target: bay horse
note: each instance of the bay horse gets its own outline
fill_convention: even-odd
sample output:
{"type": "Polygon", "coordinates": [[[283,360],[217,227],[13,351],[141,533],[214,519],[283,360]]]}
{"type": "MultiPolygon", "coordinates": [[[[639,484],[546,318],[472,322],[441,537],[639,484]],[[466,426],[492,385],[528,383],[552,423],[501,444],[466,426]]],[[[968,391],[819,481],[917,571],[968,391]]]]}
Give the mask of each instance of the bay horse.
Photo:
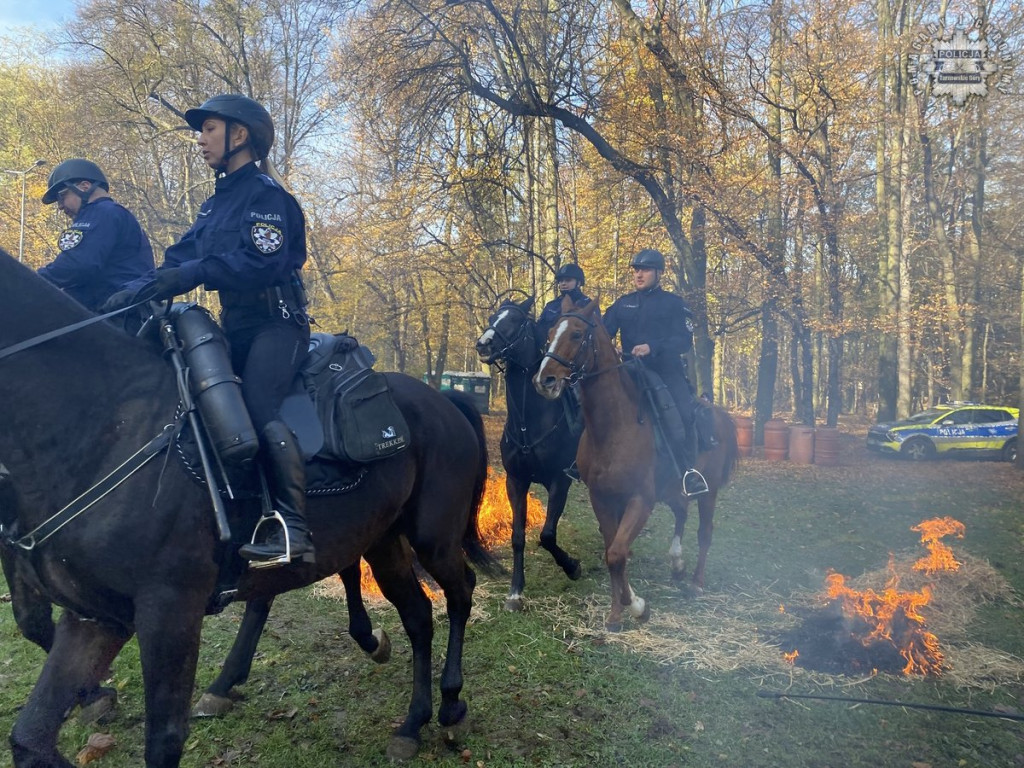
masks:
{"type": "MultiPolygon", "coordinates": [[[[627,577],[627,562],[631,545],[646,523],[657,500],[671,507],[676,523],[670,552],[674,578],[684,576],[681,543],[689,502],[676,475],[656,459],[654,426],[640,401],[638,389],[602,324],[597,301],[580,308],[563,302],[563,314],[549,332],[549,345],[534,380],[538,392],[551,399],[558,398],[567,382],[578,381],[582,391],[584,430],[577,455],[577,466],[585,484],[604,540],[606,561],[611,581],[612,602],[605,626],[611,632],[622,628],[622,611],[626,606],[635,620],[643,622],[649,618],[650,606],[635,593],[627,577]]],[[[699,556],[691,579],[694,590],[703,589],[706,560],[712,537],[714,508],[719,490],[727,484],[739,458],[735,425],[728,413],[714,405],[714,433],[719,445],[699,455],[697,465],[707,481],[709,492],[698,496],[699,524],[698,536],[699,556]]]]}
{"type": "Polygon", "coordinates": [[[579,438],[570,428],[562,401],[541,397],[531,382],[539,367],[546,340],[541,338],[538,326],[531,313],[535,297],[530,297],[520,303],[504,301],[488,320],[488,325],[476,342],[476,350],[482,362],[499,366],[505,375],[507,414],[500,446],[507,495],[512,513],[513,572],[511,586],[503,607],[510,611],[520,611],[524,608],[525,572],[524,560],[526,536],[528,493],[533,482],[542,485],[548,492],[545,521],[539,538],[540,545],[549,552],[570,579],[575,580],[581,577],[581,563],[558,545],[557,527],[564,510],[572,480],[564,471],[575,459],[579,438]]]}
{"type": "MultiPolygon", "coordinates": [[[[145,690],[145,765],[151,768],[179,766],[187,731],[203,616],[218,579],[218,536],[208,495],[176,460],[134,461],[137,455],[160,455],[160,439],[175,422],[179,398],[173,372],[155,348],[102,321],[0,360],[0,450],[15,496],[16,531],[4,531],[34,573],[46,598],[64,608],[39,678],[9,736],[15,767],[73,765],[57,751],[57,738],[66,711],[76,703],[78,692],[94,687],[131,635],[137,636],[145,690]]],[[[316,543],[317,563],[246,572],[239,583],[236,600],[263,600],[342,571],[366,555],[384,596],[396,606],[413,648],[413,687],[408,715],[392,734],[387,754],[402,759],[416,753],[422,727],[432,716],[431,673],[432,609],[412,569],[412,547],[446,596],[449,627],[446,659],[441,675],[439,720],[446,728],[464,721],[462,654],[476,577],[467,561],[486,568],[494,562],[479,542],[476,520],[487,471],[486,445],[479,413],[473,422],[451,401],[418,380],[399,374],[384,374],[412,435],[408,449],[370,465],[359,486],[343,495],[310,498],[307,515],[316,543]]],[[[0,253],[0,354],[31,337],[92,319],[86,310],[6,253],[0,253]]]]}

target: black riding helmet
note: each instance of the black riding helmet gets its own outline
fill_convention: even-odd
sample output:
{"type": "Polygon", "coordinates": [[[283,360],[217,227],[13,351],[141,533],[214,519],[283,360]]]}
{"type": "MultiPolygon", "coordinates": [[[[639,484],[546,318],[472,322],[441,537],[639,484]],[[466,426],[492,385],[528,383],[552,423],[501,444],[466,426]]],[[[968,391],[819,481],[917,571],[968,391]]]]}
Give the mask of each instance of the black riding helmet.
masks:
{"type": "Polygon", "coordinates": [[[664,271],[666,264],[664,256],[660,251],[653,249],[643,249],[634,256],[630,266],[636,268],[654,269],[664,271]]]}
{"type": "Polygon", "coordinates": [[[48,187],[41,199],[43,203],[48,205],[56,202],[60,191],[67,187],[72,187],[77,194],[84,200],[88,199],[96,185],[109,192],[109,183],[99,166],[88,160],[80,158],[74,158],[62,162],[56,166],[50,174],[48,180],[48,187]],[[76,182],[84,180],[90,181],[94,185],[84,192],[73,187],[76,182]]]}
{"type": "Polygon", "coordinates": [[[585,278],[583,270],[576,263],[570,262],[562,265],[555,275],[556,282],[566,279],[573,279],[577,281],[579,287],[583,286],[585,282],[585,278]]]}
{"type": "Polygon", "coordinates": [[[245,146],[230,150],[229,141],[230,124],[235,123],[243,125],[248,129],[250,146],[255,160],[260,161],[267,157],[274,140],[274,124],[268,112],[261,104],[250,98],[239,94],[222,94],[210,98],[199,107],[185,111],[185,120],[194,131],[201,132],[203,123],[210,118],[218,118],[226,121],[228,130],[225,131],[225,152],[221,165],[226,166],[227,160],[245,146]]]}

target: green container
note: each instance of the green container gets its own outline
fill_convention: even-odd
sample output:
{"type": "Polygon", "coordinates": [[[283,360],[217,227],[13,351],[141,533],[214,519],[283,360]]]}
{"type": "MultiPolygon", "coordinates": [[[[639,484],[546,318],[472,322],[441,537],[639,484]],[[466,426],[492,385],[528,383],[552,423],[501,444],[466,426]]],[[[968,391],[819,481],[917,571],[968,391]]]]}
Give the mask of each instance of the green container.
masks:
{"type": "Polygon", "coordinates": [[[466,372],[444,371],[441,376],[440,390],[453,390],[466,393],[471,397],[474,404],[479,411],[484,414],[489,413],[489,406],[491,379],[489,374],[481,372],[466,372]]]}

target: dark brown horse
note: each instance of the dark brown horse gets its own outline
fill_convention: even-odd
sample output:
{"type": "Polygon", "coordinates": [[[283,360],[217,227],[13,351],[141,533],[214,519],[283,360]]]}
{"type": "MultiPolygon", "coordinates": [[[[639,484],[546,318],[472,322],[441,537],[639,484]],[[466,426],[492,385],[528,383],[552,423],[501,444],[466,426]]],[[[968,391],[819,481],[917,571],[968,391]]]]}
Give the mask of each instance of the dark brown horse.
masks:
{"type": "MultiPolygon", "coordinates": [[[[631,587],[626,573],[631,544],[645,525],[656,501],[664,501],[675,514],[675,531],[670,552],[675,578],[682,577],[681,539],[686,520],[689,500],[682,494],[679,479],[656,460],[654,429],[638,397],[638,390],[602,324],[596,301],[581,309],[565,304],[562,316],[552,328],[547,353],[534,380],[539,392],[550,398],[557,398],[568,381],[580,381],[585,429],[579,445],[576,464],[587,487],[605,544],[606,560],[611,579],[612,605],[605,624],[609,630],[621,629],[623,608],[628,606],[630,614],[641,623],[649,618],[650,607],[631,587]]],[[[698,497],[700,522],[698,534],[699,557],[691,579],[695,589],[702,589],[707,552],[711,544],[714,510],[718,492],[728,481],[738,459],[735,425],[726,411],[714,406],[714,428],[718,447],[699,456],[697,466],[708,481],[709,492],[698,497]]]]}
{"type": "MultiPolygon", "coordinates": [[[[179,765],[186,737],[203,617],[217,580],[217,532],[208,496],[179,462],[160,457],[161,441],[176,418],[178,395],[173,373],[156,349],[101,322],[0,360],[0,456],[10,471],[17,531],[3,531],[36,575],[42,596],[65,608],[37,684],[20,713],[10,738],[15,766],[72,767],[56,748],[63,717],[82,691],[93,688],[131,635],[137,636],[146,696],[146,766],[168,768],[179,765]]],[[[247,573],[239,585],[237,600],[264,600],[346,569],[365,555],[385,596],[396,606],[413,647],[413,688],[408,715],[392,736],[388,754],[406,758],[416,750],[421,728],[432,716],[431,674],[432,608],[412,569],[412,550],[446,595],[449,629],[438,719],[446,728],[463,722],[467,706],[461,698],[463,645],[476,577],[466,560],[485,566],[492,563],[477,537],[476,518],[488,466],[480,415],[472,419],[444,396],[411,377],[386,373],[391,391],[409,426],[411,440],[407,450],[371,464],[359,486],[342,496],[312,497],[307,510],[317,549],[317,566],[301,565],[247,573]]],[[[91,319],[85,310],[5,253],[0,253],[0,354],[26,339],[91,319]]]]}
{"type": "Polygon", "coordinates": [[[507,415],[500,446],[502,463],[506,473],[506,491],[512,513],[513,575],[505,606],[508,611],[520,611],[524,608],[527,505],[530,487],[535,483],[542,485],[548,493],[545,521],[538,540],[571,580],[581,576],[580,562],[558,545],[557,526],[563,513],[572,481],[564,471],[575,459],[579,438],[570,428],[564,406],[560,399],[552,401],[539,395],[532,383],[532,378],[539,367],[545,343],[531,314],[535,298],[531,297],[520,303],[505,301],[489,319],[488,326],[476,342],[477,353],[483,362],[499,366],[505,374],[507,415]]]}

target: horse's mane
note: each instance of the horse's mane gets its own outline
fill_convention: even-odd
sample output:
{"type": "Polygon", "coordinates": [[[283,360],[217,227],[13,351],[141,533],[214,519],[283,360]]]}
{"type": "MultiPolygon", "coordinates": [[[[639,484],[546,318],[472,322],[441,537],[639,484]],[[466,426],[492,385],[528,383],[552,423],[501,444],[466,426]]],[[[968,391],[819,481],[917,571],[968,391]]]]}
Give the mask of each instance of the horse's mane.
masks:
{"type": "MultiPolygon", "coordinates": [[[[0,322],[0,348],[94,317],[89,311],[76,301],[0,248],[0,310],[3,318],[0,322]]],[[[108,322],[99,322],[47,343],[92,351],[98,358],[113,350],[123,366],[146,365],[152,363],[163,365],[159,350],[152,345],[131,337],[108,322]]]]}

